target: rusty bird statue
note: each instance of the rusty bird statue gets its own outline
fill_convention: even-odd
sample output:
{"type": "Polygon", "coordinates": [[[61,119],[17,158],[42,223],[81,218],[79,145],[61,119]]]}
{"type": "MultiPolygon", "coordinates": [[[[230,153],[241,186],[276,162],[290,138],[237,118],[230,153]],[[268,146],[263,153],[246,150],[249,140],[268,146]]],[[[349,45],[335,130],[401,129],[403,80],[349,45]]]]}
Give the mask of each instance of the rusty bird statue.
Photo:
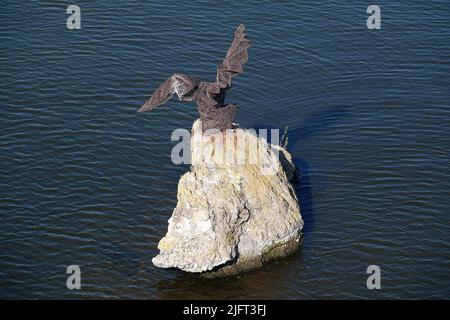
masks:
{"type": "Polygon", "coordinates": [[[240,24],[235,33],[233,41],[222,64],[218,66],[217,70],[216,81],[211,83],[201,81],[197,78],[178,73],[176,73],[163,83],[137,112],[151,111],[158,106],[163,104],[172,98],[176,93],[180,101],[196,101],[198,106],[203,131],[210,129],[217,129],[221,131],[232,128],[236,108],[236,104],[224,104],[226,90],[231,88],[231,81],[234,76],[243,73],[243,64],[247,62],[248,58],[248,54],[247,50],[250,46],[250,41],[246,38],[244,25],[240,24]]]}

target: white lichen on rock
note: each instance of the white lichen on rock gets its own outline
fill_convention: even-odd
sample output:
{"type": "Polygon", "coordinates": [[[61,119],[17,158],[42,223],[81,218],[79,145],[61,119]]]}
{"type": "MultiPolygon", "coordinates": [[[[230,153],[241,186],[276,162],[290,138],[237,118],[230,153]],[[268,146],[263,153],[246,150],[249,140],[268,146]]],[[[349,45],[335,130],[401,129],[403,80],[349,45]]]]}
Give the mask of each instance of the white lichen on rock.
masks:
{"type": "Polygon", "coordinates": [[[227,134],[215,133],[205,137],[201,135],[201,124],[199,120],[194,123],[191,144],[192,165],[191,171],[181,176],[178,187],[178,203],[169,222],[168,232],[158,245],[160,252],[152,261],[156,266],[166,268],[174,267],[185,271],[198,273],[203,272],[209,276],[233,274],[261,266],[266,261],[291,254],[298,248],[303,223],[298,202],[293,185],[295,170],[290,154],[282,147],[268,144],[266,140],[255,135],[249,130],[235,129],[227,134]],[[244,157],[246,162],[226,162],[227,153],[234,158],[244,157]],[[258,144],[258,152],[251,151],[252,142],[258,144]],[[263,172],[268,166],[272,168],[272,172],[263,172]],[[246,141],[242,145],[236,141],[246,141]]]}

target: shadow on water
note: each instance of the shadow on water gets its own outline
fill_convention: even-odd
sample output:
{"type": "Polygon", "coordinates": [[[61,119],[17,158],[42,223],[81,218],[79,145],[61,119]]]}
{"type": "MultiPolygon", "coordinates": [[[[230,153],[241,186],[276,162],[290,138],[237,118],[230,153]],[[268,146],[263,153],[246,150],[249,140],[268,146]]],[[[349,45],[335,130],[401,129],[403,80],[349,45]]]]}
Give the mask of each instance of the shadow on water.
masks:
{"type": "Polygon", "coordinates": [[[309,175],[309,166],[308,162],[301,158],[293,158],[294,165],[299,169],[299,183],[296,188],[297,197],[299,198],[300,211],[304,221],[304,225],[303,232],[306,235],[314,229],[315,220],[314,219],[314,213],[312,197],[309,175]]]}
{"type": "Polygon", "coordinates": [[[344,106],[337,106],[332,108],[312,114],[312,115],[303,121],[300,125],[295,128],[289,130],[289,143],[295,145],[302,140],[307,138],[324,130],[328,129],[334,125],[338,121],[342,118],[348,114],[348,107],[344,106]]]}
{"type": "Polygon", "coordinates": [[[288,296],[289,287],[288,283],[292,273],[297,273],[299,266],[303,266],[303,255],[300,249],[291,256],[271,262],[259,269],[254,270],[235,276],[211,279],[204,278],[197,274],[193,274],[187,273],[177,270],[170,272],[172,278],[167,278],[156,281],[153,286],[156,290],[156,298],[159,299],[259,299],[281,299],[288,296]]]}

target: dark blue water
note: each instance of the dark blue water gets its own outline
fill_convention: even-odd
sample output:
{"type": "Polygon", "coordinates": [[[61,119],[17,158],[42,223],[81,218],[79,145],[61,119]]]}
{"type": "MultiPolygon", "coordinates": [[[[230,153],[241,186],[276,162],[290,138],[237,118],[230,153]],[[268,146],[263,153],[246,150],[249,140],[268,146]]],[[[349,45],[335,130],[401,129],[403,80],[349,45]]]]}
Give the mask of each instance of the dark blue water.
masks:
{"type": "Polygon", "coordinates": [[[273,298],[302,299],[331,298],[449,298],[450,286],[450,76],[450,26],[448,1],[199,1],[193,2],[167,1],[77,1],[82,15],[81,31],[66,29],[68,1],[3,1],[0,13],[0,298],[273,298]],[[232,279],[206,280],[180,272],[155,268],[150,261],[157,252],[157,242],[166,232],[168,218],[175,206],[178,178],[190,168],[172,164],[170,134],[177,128],[189,129],[198,115],[195,106],[173,101],[151,113],[139,114],[135,112],[158,85],[176,71],[214,80],[216,66],[223,58],[239,22],[245,23],[252,45],[245,75],[237,78],[227,100],[238,104],[237,122],[243,127],[289,127],[289,148],[302,173],[299,195],[305,223],[304,245],[295,255],[232,279]],[[82,269],[82,290],[70,292],[66,287],[66,266],[76,264],[82,269]],[[369,4],[381,5],[381,30],[366,29],[366,9],[369,4]],[[372,264],[381,266],[381,290],[366,289],[366,268],[372,264]]]}

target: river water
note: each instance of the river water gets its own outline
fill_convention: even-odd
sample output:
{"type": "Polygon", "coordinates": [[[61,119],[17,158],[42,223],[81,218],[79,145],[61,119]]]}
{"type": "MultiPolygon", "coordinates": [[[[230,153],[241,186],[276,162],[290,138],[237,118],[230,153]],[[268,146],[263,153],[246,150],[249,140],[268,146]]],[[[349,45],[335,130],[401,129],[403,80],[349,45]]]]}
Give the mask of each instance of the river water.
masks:
{"type": "Polygon", "coordinates": [[[72,1],[3,1],[0,13],[0,218],[0,298],[137,298],[142,299],[229,298],[317,299],[324,298],[449,298],[450,286],[450,92],[450,26],[448,1],[258,1],[113,1],[77,1],[81,9],[81,30],[66,29],[66,8],[72,1]],[[150,113],[139,114],[135,112],[158,85],[176,71],[212,80],[239,23],[244,23],[252,43],[244,75],[237,78],[226,100],[239,103],[236,121],[246,128],[289,128],[289,149],[302,175],[299,194],[305,225],[304,245],[296,254],[247,274],[227,279],[206,280],[178,271],[155,268],[151,262],[175,204],[178,179],[190,167],[171,163],[171,132],[178,128],[189,129],[198,116],[195,105],[172,101],[150,113]],[[82,272],[82,290],[66,289],[66,266],[79,265],[82,272]],[[381,30],[366,29],[367,8],[371,3],[381,6],[381,30]],[[367,266],[378,265],[381,269],[381,290],[367,290],[367,266]]]}

